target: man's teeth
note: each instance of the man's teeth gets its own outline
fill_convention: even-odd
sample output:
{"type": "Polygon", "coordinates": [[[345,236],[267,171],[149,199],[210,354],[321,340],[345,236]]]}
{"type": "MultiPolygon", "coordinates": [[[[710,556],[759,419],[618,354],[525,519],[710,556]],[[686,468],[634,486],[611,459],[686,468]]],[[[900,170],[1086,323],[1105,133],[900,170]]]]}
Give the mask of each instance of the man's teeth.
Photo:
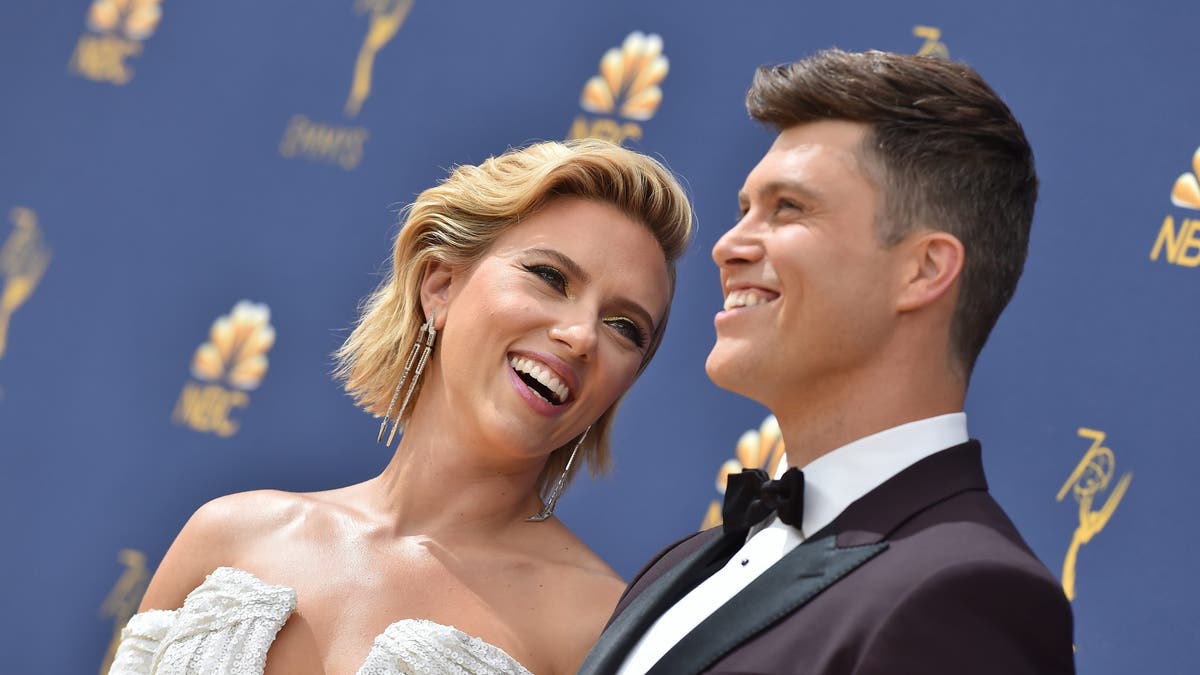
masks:
{"type": "Polygon", "coordinates": [[[725,298],[724,305],[725,310],[741,307],[747,307],[770,302],[774,298],[769,298],[756,291],[733,291],[725,298]]]}
{"type": "Polygon", "coordinates": [[[509,360],[510,364],[514,369],[531,377],[550,391],[557,400],[550,400],[551,403],[560,404],[566,400],[570,392],[567,386],[550,370],[538,362],[530,359],[518,356],[512,356],[509,360]]]}

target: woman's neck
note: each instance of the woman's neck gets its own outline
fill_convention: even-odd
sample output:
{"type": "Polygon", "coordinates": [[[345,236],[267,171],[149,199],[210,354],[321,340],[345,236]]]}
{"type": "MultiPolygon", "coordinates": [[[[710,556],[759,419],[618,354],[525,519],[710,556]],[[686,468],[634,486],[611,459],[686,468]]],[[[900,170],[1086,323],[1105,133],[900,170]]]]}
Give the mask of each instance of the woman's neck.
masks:
{"type": "Polygon", "coordinates": [[[463,531],[492,533],[524,519],[542,508],[535,486],[546,457],[533,461],[517,460],[498,451],[489,452],[488,444],[471,424],[441,422],[432,405],[416,406],[391,460],[378,477],[369,482],[373,492],[371,500],[384,519],[391,519],[397,534],[463,531]]]}

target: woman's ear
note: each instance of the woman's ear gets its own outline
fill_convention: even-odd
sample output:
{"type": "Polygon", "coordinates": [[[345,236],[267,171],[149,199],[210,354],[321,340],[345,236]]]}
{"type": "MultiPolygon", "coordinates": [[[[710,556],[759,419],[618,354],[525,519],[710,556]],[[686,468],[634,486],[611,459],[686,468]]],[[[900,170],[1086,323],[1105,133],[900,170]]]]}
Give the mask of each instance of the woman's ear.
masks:
{"type": "Polygon", "coordinates": [[[420,286],[420,290],[422,309],[425,317],[435,316],[435,328],[440,330],[444,327],[448,309],[452,299],[454,286],[457,276],[452,268],[442,261],[432,260],[426,266],[420,286]]]}
{"type": "Polygon", "coordinates": [[[909,247],[908,261],[904,269],[905,276],[897,302],[897,310],[903,312],[918,310],[935,303],[948,294],[960,278],[965,260],[965,250],[958,238],[948,232],[933,230],[915,235],[913,241],[900,244],[909,247]]]}

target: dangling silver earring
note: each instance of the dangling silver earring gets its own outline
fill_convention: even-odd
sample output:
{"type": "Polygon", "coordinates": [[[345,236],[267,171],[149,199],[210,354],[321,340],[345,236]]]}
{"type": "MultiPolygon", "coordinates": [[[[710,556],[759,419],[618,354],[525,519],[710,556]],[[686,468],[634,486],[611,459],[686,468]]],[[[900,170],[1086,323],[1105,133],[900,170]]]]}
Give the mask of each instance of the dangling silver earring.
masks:
{"type": "Polygon", "coordinates": [[[437,332],[434,326],[435,313],[431,312],[427,320],[422,326],[419,333],[405,362],[403,372],[380,427],[377,442],[381,443],[388,423],[392,422],[392,428],[387,440],[386,445],[390,447],[394,439],[401,417],[409,402],[421,377],[425,366],[432,351],[437,332]],[[409,377],[415,360],[416,370],[412,377],[402,403],[393,418],[392,413],[401,391],[409,377]],[[425,344],[418,362],[417,356],[423,340],[425,344]]]}
{"type": "Polygon", "coordinates": [[[581,435],[572,450],[562,472],[553,487],[550,494],[541,511],[528,517],[527,522],[541,522],[552,516],[557,503],[566,484],[570,469],[579,449],[591,428],[590,424],[581,435]]]}

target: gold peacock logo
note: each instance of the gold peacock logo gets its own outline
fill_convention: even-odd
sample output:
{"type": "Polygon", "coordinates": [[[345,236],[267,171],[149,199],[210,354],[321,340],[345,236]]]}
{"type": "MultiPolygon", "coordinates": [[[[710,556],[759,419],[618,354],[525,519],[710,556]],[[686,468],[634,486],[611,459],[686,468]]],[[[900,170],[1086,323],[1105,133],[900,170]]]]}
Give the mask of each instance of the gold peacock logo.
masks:
{"type": "Polygon", "coordinates": [[[126,60],[130,57],[140,55],[142,51],[142,43],[154,34],[162,18],[161,0],[94,0],[89,7],[86,19],[86,25],[90,32],[81,36],[71,60],[71,69],[87,79],[121,85],[128,83],[134,75],[126,60]]]}
{"type": "Polygon", "coordinates": [[[1176,179],[1171,192],[1171,203],[1178,207],[1194,210],[1200,210],[1200,182],[1197,177],[1200,173],[1200,148],[1197,149],[1192,158],[1192,171],[1183,173],[1176,179]]]}
{"type": "Polygon", "coordinates": [[[14,228],[0,248],[0,347],[0,358],[4,358],[7,348],[7,337],[12,316],[33,294],[48,267],[51,255],[43,241],[36,213],[28,208],[18,207],[11,210],[10,215],[14,228]]]}
{"type": "MultiPolygon", "coordinates": [[[[785,456],[785,449],[777,419],[773,414],[764,419],[757,430],[748,430],[741,435],[736,446],[735,457],[724,462],[718,470],[716,478],[716,489],[720,494],[724,494],[728,476],[749,468],[760,468],[770,476],[774,476],[779,465],[785,456]]],[[[701,526],[702,530],[722,524],[721,499],[714,499],[710,504],[701,526]]]]}
{"type": "Polygon", "coordinates": [[[267,371],[268,365],[267,354],[275,342],[275,332],[270,323],[270,311],[267,305],[244,300],[235,304],[230,314],[219,317],[211,326],[209,339],[195,351],[190,372],[196,379],[207,382],[219,382],[223,380],[233,387],[245,391],[256,389],[260,384],[267,371]]]}
{"type": "Polygon", "coordinates": [[[609,49],[602,58],[600,64],[600,73],[588,80],[583,89],[580,104],[587,111],[598,114],[613,114],[616,110],[621,116],[640,121],[646,121],[653,117],[662,99],[662,92],[659,85],[669,72],[668,58],[662,54],[663,44],[661,36],[633,31],[625,40],[621,47],[609,49]]]}
{"type": "MultiPolygon", "coordinates": [[[[1165,252],[1167,263],[1192,268],[1200,266],[1200,218],[1191,217],[1183,218],[1176,229],[1174,215],[1168,214],[1164,220],[1149,257],[1152,261],[1156,260],[1165,252]]],[[[1174,206],[1194,211],[1200,210],[1200,182],[1196,176],[1200,176],[1200,147],[1192,155],[1192,171],[1181,174],[1174,183],[1170,195],[1170,201],[1174,206]]]]}
{"type": "Polygon", "coordinates": [[[621,46],[608,49],[600,60],[599,72],[585,83],[580,99],[581,109],[601,117],[591,118],[581,115],[575,119],[568,138],[597,137],[619,144],[627,139],[638,140],[643,136],[639,123],[652,119],[664,97],[660,85],[669,72],[669,61],[663,53],[663,39],[660,35],[633,31],[626,37],[621,46]],[[617,120],[612,117],[622,117],[624,121],[617,120]]]}
{"type": "Polygon", "coordinates": [[[144,41],[154,33],[162,17],[161,0],[95,0],[90,6],[87,17],[87,27],[97,34],[120,35],[133,40],[144,41]]]}
{"type": "Polygon", "coordinates": [[[211,326],[208,340],[197,348],[192,358],[191,373],[195,381],[186,383],[172,414],[173,422],[196,430],[227,437],[236,433],[240,425],[229,416],[234,408],[247,408],[249,400],[248,392],[259,387],[268,370],[267,354],[275,343],[275,331],[270,322],[270,310],[265,304],[242,300],[235,304],[230,314],[218,317],[211,326]]]}

